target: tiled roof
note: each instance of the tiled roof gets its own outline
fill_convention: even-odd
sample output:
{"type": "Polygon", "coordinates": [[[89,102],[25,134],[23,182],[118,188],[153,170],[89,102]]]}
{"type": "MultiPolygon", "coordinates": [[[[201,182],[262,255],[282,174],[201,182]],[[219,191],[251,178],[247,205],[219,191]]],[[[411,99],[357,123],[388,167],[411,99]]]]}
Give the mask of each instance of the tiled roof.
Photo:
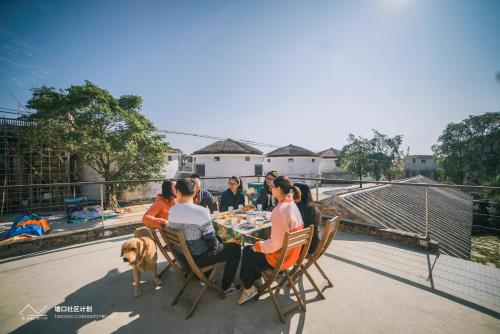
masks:
{"type": "Polygon", "coordinates": [[[280,148],[277,149],[271,152],[266,155],[268,157],[276,157],[297,156],[309,156],[318,157],[319,155],[311,151],[304,148],[300,147],[290,144],[290,145],[280,148]]]}
{"type": "Polygon", "coordinates": [[[194,155],[199,154],[257,154],[262,155],[263,153],[259,150],[249,145],[230,139],[224,139],[226,140],[221,140],[213,143],[197,151],[193,152],[194,155]]]}
{"type": "MultiPolygon", "coordinates": [[[[386,227],[416,233],[425,234],[425,186],[407,186],[390,184],[357,190],[341,194],[334,199],[340,205],[368,223],[373,223],[386,227]]],[[[452,256],[469,259],[471,250],[471,232],[473,205],[472,198],[463,192],[448,188],[428,187],[428,228],[431,239],[439,241],[442,252],[452,256]]],[[[401,184],[406,182],[436,184],[437,182],[422,176],[418,176],[413,178],[402,180],[401,184]]]]}
{"type": "Polygon", "coordinates": [[[331,148],[321,151],[318,153],[320,157],[325,158],[335,158],[339,156],[340,152],[341,151],[331,148]]]}

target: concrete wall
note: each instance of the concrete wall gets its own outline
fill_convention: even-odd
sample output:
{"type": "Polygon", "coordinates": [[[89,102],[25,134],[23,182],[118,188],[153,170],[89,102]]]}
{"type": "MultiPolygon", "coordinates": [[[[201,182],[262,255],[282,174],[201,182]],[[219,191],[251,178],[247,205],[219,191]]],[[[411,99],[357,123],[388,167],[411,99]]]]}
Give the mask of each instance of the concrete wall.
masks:
{"type": "MultiPolygon", "coordinates": [[[[195,165],[200,164],[205,166],[205,177],[226,177],[233,176],[255,175],[255,165],[263,165],[263,159],[262,155],[236,154],[202,154],[200,155],[193,155],[193,170],[196,170],[195,165]],[[245,161],[248,156],[249,161],[245,161]],[[216,158],[220,159],[217,162],[216,158]]],[[[221,191],[228,188],[228,182],[227,178],[217,180],[203,180],[203,185],[204,189],[221,191]]],[[[258,178],[245,178],[243,181],[245,187],[247,182],[256,182],[258,178]]]]}
{"type": "MultiPolygon", "coordinates": [[[[152,198],[157,194],[161,192],[161,182],[152,182],[141,186],[132,191],[125,191],[118,195],[118,199],[128,201],[147,198],[152,198]]],[[[162,168],[161,174],[163,178],[174,178],[179,168],[180,153],[170,152],[165,155],[165,162],[162,168]]],[[[85,185],[81,187],[81,195],[87,197],[92,200],[100,200],[100,185],[85,185]]],[[[103,181],[103,178],[87,165],[84,165],[81,174],[81,181],[103,181]]]]}
{"type": "MultiPolygon", "coordinates": [[[[284,175],[292,178],[292,181],[294,176],[299,177],[308,177],[315,178],[319,177],[320,173],[320,157],[264,157],[264,175],[266,172],[276,170],[280,175],[284,175]],[[293,161],[289,161],[289,159],[293,159],[293,161]]],[[[314,184],[314,181],[300,181],[310,185],[314,184]]]]}
{"type": "Polygon", "coordinates": [[[338,159],[336,158],[320,158],[320,172],[321,174],[328,173],[335,173],[340,171],[337,165],[338,163],[338,159]]]}

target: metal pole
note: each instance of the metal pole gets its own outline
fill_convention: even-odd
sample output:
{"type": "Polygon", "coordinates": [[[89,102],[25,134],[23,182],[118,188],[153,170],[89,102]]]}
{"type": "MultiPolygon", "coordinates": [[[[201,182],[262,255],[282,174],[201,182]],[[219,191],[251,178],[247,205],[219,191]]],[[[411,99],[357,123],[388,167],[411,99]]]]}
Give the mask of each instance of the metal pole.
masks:
{"type": "Polygon", "coordinates": [[[426,239],[427,239],[429,235],[428,230],[428,187],[426,187],[425,190],[425,235],[426,239]]]}
{"type": "Polygon", "coordinates": [[[316,189],[316,202],[320,201],[319,200],[319,193],[318,182],[316,179],[315,183],[316,189]]]}
{"type": "Polygon", "coordinates": [[[102,228],[104,228],[104,214],[103,216],[104,208],[104,198],[103,200],[104,188],[103,190],[104,185],[102,184],[100,184],[100,191],[101,209],[101,218],[102,228]]]}

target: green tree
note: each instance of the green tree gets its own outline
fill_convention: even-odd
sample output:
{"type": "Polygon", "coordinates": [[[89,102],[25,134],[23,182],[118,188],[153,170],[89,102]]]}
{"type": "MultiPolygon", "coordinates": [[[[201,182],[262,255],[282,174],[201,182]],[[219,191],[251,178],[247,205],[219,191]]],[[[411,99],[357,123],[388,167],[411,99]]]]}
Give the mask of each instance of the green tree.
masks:
{"type": "Polygon", "coordinates": [[[432,147],[435,156],[439,165],[439,175],[441,181],[459,184],[471,183],[472,184],[478,184],[483,180],[493,177],[500,174],[500,112],[494,113],[487,113],[477,116],[472,116],[459,123],[451,123],[447,125],[442,134],[438,139],[438,143],[432,147]]]}
{"type": "Polygon", "coordinates": [[[373,129],[374,136],[370,141],[372,148],[370,155],[369,173],[378,181],[384,176],[388,179],[391,180],[397,175],[400,164],[402,153],[399,149],[403,139],[402,135],[397,135],[392,138],[373,129]]]}
{"type": "MultiPolygon", "coordinates": [[[[37,125],[24,129],[23,138],[34,145],[43,143],[64,151],[68,156],[76,156],[107,181],[116,181],[130,179],[146,179],[160,176],[168,145],[165,141],[165,136],[157,133],[154,126],[140,111],[142,104],[142,97],[133,95],[124,95],[116,99],[107,91],[88,81],[82,85],[60,90],[45,86],[33,89],[33,95],[26,106],[37,111],[24,117],[27,121],[32,121],[37,125]]],[[[118,186],[114,184],[105,186],[110,208],[116,208],[117,204],[116,195],[119,190],[130,189],[131,185],[122,183],[118,186]]]]}
{"type": "Polygon", "coordinates": [[[357,137],[353,134],[349,134],[347,141],[349,143],[342,148],[341,157],[341,166],[349,172],[353,173],[358,176],[361,182],[363,176],[367,176],[370,166],[370,155],[372,151],[372,146],[368,139],[361,137],[362,136],[357,137]]]}
{"type": "Polygon", "coordinates": [[[370,175],[378,181],[384,176],[391,181],[400,171],[402,153],[399,148],[402,142],[402,135],[397,135],[392,138],[373,129],[374,135],[372,139],[357,137],[352,134],[349,134],[347,145],[343,147],[341,155],[341,164],[346,170],[355,174],[361,179],[364,176],[370,175]]]}

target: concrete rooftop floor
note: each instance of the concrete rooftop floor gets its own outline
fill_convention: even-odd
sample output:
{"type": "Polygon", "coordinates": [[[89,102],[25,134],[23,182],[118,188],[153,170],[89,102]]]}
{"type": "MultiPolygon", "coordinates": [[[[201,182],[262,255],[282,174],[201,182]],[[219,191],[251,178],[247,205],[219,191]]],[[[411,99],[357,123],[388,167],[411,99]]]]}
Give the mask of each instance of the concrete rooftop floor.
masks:
{"type": "MultiPolygon", "coordinates": [[[[297,311],[287,316],[287,324],[281,324],[269,297],[240,306],[236,304],[237,294],[222,300],[212,293],[206,293],[192,319],[184,320],[185,310],[182,304],[170,305],[180,283],[172,269],[163,276],[163,287],[154,290],[149,273],[143,276],[142,295],[139,299],[132,298],[131,270],[119,257],[121,243],[130,236],[97,241],[0,261],[0,332],[29,333],[201,333],[380,333],[394,332],[415,333],[500,333],[500,270],[482,265],[442,255],[438,258],[418,250],[359,234],[339,232],[335,241],[320,262],[336,286],[325,290],[326,300],[319,300],[306,279],[298,285],[307,299],[307,313],[297,311]],[[101,320],[85,319],[55,319],[56,306],[92,306],[92,312],[87,314],[109,316],[101,320]],[[46,306],[42,313],[48,314],[48,320],[25,321],[19,313],[28,303],[37,311],[46,306]],[[430,280],[429,269],[435,261],[430,280]]],[[[290,295],[282,294],[279,300],[286,302],[290,295]]],[[[312,275],[319,280],[319,275],[312,269],[312,275]]],[[[161,257],[160,269],[165,265],[161,257]]]]}

